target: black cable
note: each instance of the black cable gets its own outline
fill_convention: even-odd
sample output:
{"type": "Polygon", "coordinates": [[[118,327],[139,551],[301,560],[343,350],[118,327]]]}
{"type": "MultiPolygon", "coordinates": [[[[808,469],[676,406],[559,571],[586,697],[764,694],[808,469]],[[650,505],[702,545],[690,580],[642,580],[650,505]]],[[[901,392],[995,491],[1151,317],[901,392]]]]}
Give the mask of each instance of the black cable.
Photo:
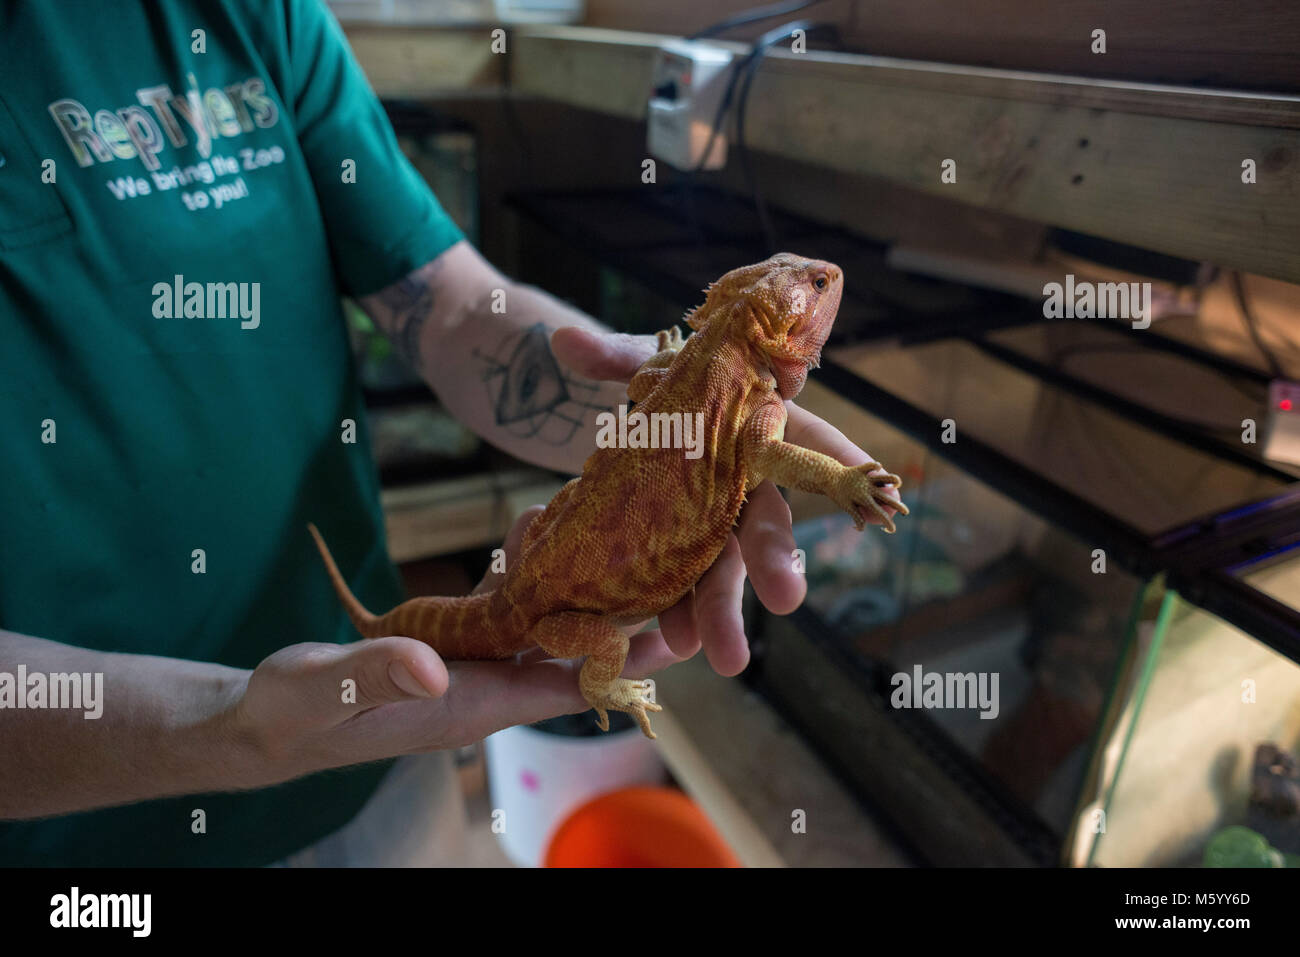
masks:
{"type": "Polygon", "coordinates": [[[699,162],[690,172],[691,176],[703,171],[719,134],[732,100],[740,73],[753,55],[752,51],[736,63],[728,80],[727,87],[721,100],[713,122],[711,133],[699,162]]]}
{"type": "MultiPolygon", "coordinates": [[[[757,65],[767,48],[798,28],[803,21],[798,21],[766,33],[756,41],[752,49],[735,63],[729,78],[726,89],[720,101],[705,148],[697,165],[688,172],[689,188],[693,188],[697,174],[703,171],[725,120],[726,114],[733,100],[741,75],[745,74],[744,97],[748,97],[748,88],[757,65]]],[[[750,185],[766,240],[770,251],[775,251],[775,233],[767,216],[765,203],[760,209],[761,196],[758,192],[749,162],[748,154],[743,144],[743,114],[738,113],[738,142],[746,177],[750,185]]]]}
{"type": "Polygon", "coordinates": [[[745,140],[745,120],[747,103],[753,80],[767,50],[801,30],[806,34],[822,28],[835,29],[832,24],[801,20],[787,23],[764,34],[755,42],[753,50],[741,68],[746,72],[741,84],[736,109],[736,146],[740,155],[741,163],[754,203],[769,255],[776,253],[780,241],[753,168],[748,147],[745,140]]]}
{"type": "Polygon", "coordinates": [[[1244,324],[1256,347],[1266,360],[1272,378],[1286,378],[1285,372],[1275,354],[1265,343],[1259,330],[1257,321],[1250,308],[1247,300],[1243,277],[1239,270],[1231,270],[1230,280],[1244,324]]]}
{"type": "MultiPolygon", "coordinates": [[[[699,162],[687,172],[687,191],[693,191],[697,174],[703,172],[715,145],[736,92],[738,81],[745,75],[742,102],[747,102],[749,89],[762,57],[770,47],[780,42],[798,29],[812,30],[831,25],[801,21],[794,21],[763,34],[754,44],[752,49],[734,65],[699,162]]],[[[753,172],[748,151],[743,139],[744,107],[737,114],[738,149],[769,252],[776,252],[777,237],[766,203],[753,172]]],[[[688,38],[693,40],[711,36],[740,25],[801,10],[824,0],[799,0],[793,3],[775,4],[751,10],[705,28],[688,38]]]]}
{"type": "Polygon", "coordinates": [[[706,27],[687,38],[693,40],[706,38],[746,24],[785,15],[800,11],[825,0],[793,0],[793,2],[775,3],[767,6],[754,8],[706,27]]]}

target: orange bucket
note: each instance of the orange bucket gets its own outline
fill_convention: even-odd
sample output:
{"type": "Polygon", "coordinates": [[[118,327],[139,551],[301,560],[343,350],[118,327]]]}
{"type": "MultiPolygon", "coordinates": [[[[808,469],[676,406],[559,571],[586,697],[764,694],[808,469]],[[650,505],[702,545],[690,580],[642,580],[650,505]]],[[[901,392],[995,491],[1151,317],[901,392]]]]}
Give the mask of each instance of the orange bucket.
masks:
{"type": "Polygon", "coordinates": [[[601,796],[579,807],[559,825],[545,852],[544,867],[636,868],[647,867],[740,867],[740,862],[702,811],[688,796],[672,788],[638,786],[622,789],[601,796]]]}

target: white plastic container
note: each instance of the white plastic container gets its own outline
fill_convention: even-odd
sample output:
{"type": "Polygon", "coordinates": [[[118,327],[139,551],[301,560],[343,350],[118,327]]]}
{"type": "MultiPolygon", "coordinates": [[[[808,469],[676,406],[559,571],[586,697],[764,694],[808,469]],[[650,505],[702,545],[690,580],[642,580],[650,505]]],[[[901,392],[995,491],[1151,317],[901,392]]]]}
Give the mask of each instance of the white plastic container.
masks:
{"type": "Polygon", "coordinates": [[[576,808],[599,795],[633,785],[662,783],[666,771],[654,744],[636,728],[588,737],[576,737],[539,731],[527,726],[517,726],[489,736],[485,742],[489,792],[492,803],[492,825],[505,854],[520,867],[540,867],[553,830],[576,808]]]}

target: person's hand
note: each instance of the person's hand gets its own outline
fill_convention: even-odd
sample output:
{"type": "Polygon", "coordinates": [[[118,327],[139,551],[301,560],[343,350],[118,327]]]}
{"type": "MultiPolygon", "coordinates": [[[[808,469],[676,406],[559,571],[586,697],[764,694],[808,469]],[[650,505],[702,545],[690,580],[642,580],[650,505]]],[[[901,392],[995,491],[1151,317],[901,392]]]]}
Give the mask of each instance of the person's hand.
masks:
{"type": "MultiPolygon", "coordinates": [[[[306,773],[405,754],[460,747],[507,727],[589,709],[578,690],[577,670],[583,662],[550,660],[537,648],[508,661],[445,662],[430,646],[407,637],[394,636],[359,641],[350,644],[302,643],[279,650],[259,664],[226,712],[227,733],[257,757],[259,784],[276,783],[306,773]],[[353,697],[345,700],[345,691],[351,688],[353,697]]],[[[642,678],[679,660],[668,648],[660,631],[650,630],[632,636],[624,676],[642,678]]],[[[507,565],[515,560],[526,527],[543,509],[537,506],[526,511],[513,526],[504,545],[507,565]]],[[[475,592],[496,587],[499,577],[488,573],[475,592]]]]}
{"type": "MultiPolygon", "coordinates": [[[[801,605],[806,593],[806,578],[794,569],[793,555],[795,548],[789,507],[775,486],[765,480],[750,493],[734,532],[713,566],[682,601],[658,617],[667,647],[680,658],[688,658],[702,647],[711,666],[722,676],[736,675],[749,664],[749,647],[742,627],[741,600],[746,573],[760,602],[773,614],[786,615],[801,605]]],[[[656,337],[594,332],[577,326],[558,329],[551,338],[552,350],[561,363],[581,375],[594,380],[629,381],[641,364],[657,352],[656,337]]],[[[826,454],[852,468],[872,459],[827,422],[787,401],[788,416],[785,441],[826,454]]],[[[867,519],[878,524],[878,516],[867,519]]]]}

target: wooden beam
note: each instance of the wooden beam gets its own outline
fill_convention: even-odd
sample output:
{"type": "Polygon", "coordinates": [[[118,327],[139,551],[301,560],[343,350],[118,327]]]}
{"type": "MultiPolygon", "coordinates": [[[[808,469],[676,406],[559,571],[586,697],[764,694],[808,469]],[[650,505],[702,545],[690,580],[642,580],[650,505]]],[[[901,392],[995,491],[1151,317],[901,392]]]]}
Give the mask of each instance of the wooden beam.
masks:
{"type": "Polygon", "coordinates": [[[532,504],[546,504],[564,483],[550,473],[539,469],[521,468],[382,490],[381,502],[385,515],[390,557],[396,564],[482,547],[499,545],[520,513],[532,504]]]}
{"type": "Polygon", "coordinates": [[[503,54],[492,54],[489,28],[432,28],[350,24],[345,29],[346,36],[372,87],[381,98],[418,98],[469,90],[499,90],[504,74],[503,54]]]}
{"type": "MultiPolygon", "coordinates": [[[[772,52],[754,81],[746,123],[749,145],[758,150],[847,173],[871,176],[964,203],[1176,255],[1300,282],[1300,97],[1169,87],[819,52],[796,55],[784,50],[772,52]],[[956,160],[957,181],[947,185],[939,179],[944,159],[956,160]],[[1255,162],[1257,183],[1242,183],[1242,162],[1255,162]]],[[[558,100],[573,106],[634,119],[643,116],[654,56],[663,36],[586,28],[528,28],[512,38],[511,80],[518,92],[558,100]]]]}
{"type": "MultiPolygon", "coordinates": [[[[957,7],[951,0],[827,0],[808,10],[727,31],[727,38],[748,40],[781,22],[798,17],[835,24],[846,47],[885,56],[1159,83],[1178,83],[1300,93],[1300,77],[1295,58],[1300,46],[1300,6],[1290,0],[1259,0],[1229,7],[1220,0],[1081,0],[1045,4],[1042,0],[982,0],[957,7]],[[1092,53],[1092,30],[1106,30],[1106,54],[1092,53]]],[[[654,0],[587,0],[584,24],[606,28],[686,35],[757,5],[755,0],[654,0]]]]}

